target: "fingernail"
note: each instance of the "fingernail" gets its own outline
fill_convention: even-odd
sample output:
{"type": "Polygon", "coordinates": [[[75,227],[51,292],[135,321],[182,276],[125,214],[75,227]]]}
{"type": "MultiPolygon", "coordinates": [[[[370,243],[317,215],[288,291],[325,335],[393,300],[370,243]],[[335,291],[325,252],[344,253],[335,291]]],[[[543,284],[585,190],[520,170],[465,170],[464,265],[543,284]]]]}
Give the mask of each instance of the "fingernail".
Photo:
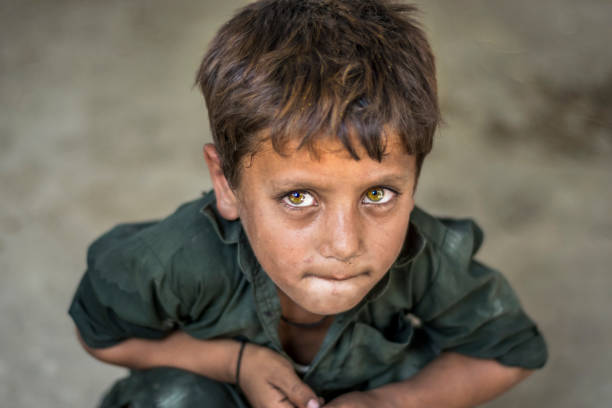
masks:
{"type": "Polygon", "coordinates": [[[312,399],[308,401],[307,408],[320,408],[320,406],[319,402],[314,399],[312,399]]]}

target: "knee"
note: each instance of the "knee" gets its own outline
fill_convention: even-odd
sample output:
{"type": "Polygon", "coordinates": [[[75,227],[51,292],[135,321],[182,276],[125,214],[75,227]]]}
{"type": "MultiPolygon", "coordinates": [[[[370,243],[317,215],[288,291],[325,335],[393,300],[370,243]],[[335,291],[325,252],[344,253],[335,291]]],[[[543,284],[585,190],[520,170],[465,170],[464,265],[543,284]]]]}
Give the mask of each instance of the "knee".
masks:
{"type": "Polygon", "coordinates": [[[161,367],[153,369],[133,372],[129,377],[117,383],[104,399],[101,408],[187,408],[199,406],[208,407],[239,407],[243,406],[241,398],[235,388],[227,384],[219,382],[185,371],[172,368],[161,367]]]}
{"type": "Polygon", "coordinates": [[[151,384],[152,392],[154,399],[154,407],[159,408],[186,408],[198,406],[215,407],[234,407],[233,398],[234,400],[233,391],[230,386],[192,373],[180,370],[173,370],[151,384]]]}

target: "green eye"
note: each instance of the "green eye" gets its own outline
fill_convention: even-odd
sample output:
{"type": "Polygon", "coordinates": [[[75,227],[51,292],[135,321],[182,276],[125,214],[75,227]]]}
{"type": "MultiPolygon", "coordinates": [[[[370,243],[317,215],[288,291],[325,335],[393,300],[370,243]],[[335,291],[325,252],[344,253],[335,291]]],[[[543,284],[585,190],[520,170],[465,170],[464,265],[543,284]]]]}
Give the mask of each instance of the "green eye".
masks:
{"type": "Polygon", "coordinates": [[[375,205],[382,205],[390,202],[397,197],[398,193],[388,188],[380,187],[375,187],[366,191],[363,198],[362,203],[366,204],[375,205]]]}
{"type": "Polygon", "coordinates": [[[303,203],[306,199],[306,196],[301,192],[291,192],[287,197],[290,202],[295,205],[299,205],[303,203]]]}
{"type": "Polygon", "coordinates": [[[379,202],[384,199],[385,192],[384,194],[384,189],[380,188],[376,188],[374,189],[370,189],[366,194],[367,198],[371,201],[374,202],[379,202]]]}
{"type": "Polygon", "coordinates": [[[303,191],[293,191],[283,197],[283,202],[287,205],[291,207],[298,208],[303,208],[307,207],[316,206],[316,202],[314,198],[310,193],[303,191]]]}

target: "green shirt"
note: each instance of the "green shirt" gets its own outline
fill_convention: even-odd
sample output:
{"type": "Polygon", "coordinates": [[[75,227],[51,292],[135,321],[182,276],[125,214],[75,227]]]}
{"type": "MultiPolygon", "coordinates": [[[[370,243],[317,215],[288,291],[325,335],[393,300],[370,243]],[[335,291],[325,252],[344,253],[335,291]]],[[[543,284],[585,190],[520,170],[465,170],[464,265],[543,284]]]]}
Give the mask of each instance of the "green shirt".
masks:
{"type": "MultiPolygon", "coordinates": [[[[495,359],[505,365],[538,368],[544,366],[547,356],[545,343],[535,325],[523,311],[514,292],[502,275],[472,259],[484,239],[482,232],[472,220],[437,219],[416,207],[412,213],[406,242],[399,257],[385,276],[355,308],[336,316],[315,358],[301,376],[320,395],[334,395],[350,389],[368,389],[412,376],[442,351],[452,351],[475,357],[495,359]]],[[[80,283],[69,311],[86,343],[95,348],[110,346],[130,337],[161,338],[178,328],[199,339],[226,338],[242,338],[275,350],[291,360],[282,349],[277,332],[280,316],[280,305],[275,286],[255,258],[240,222],[224,220],[216,211],[215,197],[212,191],[200,199],[184,204],[173,214],[161,221],[119,225],[95,241],[89,249],[87,259],[88,268],[80,283]]]]}

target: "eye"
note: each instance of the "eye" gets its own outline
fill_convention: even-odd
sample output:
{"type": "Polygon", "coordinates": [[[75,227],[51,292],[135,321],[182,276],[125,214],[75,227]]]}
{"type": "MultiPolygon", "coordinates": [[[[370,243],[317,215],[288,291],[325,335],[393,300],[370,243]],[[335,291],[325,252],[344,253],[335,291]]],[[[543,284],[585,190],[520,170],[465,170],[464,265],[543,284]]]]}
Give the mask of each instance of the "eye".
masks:
{"type": "Polygon", "coordinates": [[[393,198],[396,193],[389,189],[381,187],[376,187],[368,190],[365,194],[365,196],[362,202],[365,204],[383,204],[389,202],[393,198]]]}
{"type": "Polygon", "coordinates": [[[310,194],[306,192],[298,191],[294,191],[284,196],[282,201],[286,204],[291,207],[296,207],[301,208],[316,205],[315,202],[314,197],[310,194]]]}

